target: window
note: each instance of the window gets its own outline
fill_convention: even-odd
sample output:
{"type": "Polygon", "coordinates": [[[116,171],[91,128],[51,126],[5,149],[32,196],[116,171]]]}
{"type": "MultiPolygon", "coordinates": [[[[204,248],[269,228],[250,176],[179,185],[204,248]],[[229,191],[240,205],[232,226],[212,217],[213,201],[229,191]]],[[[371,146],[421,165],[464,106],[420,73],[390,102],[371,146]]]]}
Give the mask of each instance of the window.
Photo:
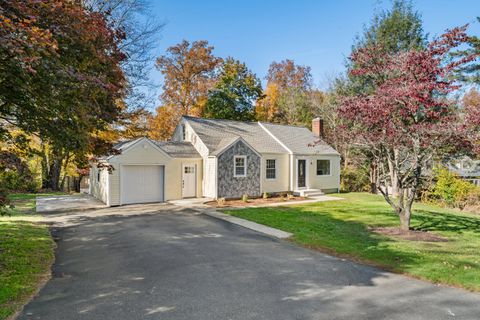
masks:
{"type": "Polygon", "coordinates": [[[182,124],[181,129],[182,127],[182,140],[185,141],[186,139],[186,129],[185,124],[182,124]]]}
{"type": "Polygon", "coordinates": [[[317,160],[317,176],[331,175],[330,174],[330,160],[317,160]]]}
{"type": "Polygon", "coordinates": [[[246,177],[246,156],[235,156],[234,159],[234,177],[246,177]]]}
{"type": "Polygon", "coordinates": [[[194,173],[194,167],[192,166],[185,166],[184,168],[184,172],[185,174],[189,174],[194,173]]]}
{"type": "Polygon", "coordinates": [[[276,179],[276,160],[274,159],[267,159],[266,162],[266,179],[276,179]]]}

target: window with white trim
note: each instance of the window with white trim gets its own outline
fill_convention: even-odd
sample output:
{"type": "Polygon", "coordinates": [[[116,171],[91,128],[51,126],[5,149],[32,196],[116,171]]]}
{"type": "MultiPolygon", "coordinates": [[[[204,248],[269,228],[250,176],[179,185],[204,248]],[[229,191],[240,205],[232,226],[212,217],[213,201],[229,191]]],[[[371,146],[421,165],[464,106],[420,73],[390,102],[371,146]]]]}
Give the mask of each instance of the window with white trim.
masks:
{"type": "Polygon", "coordinates": [[[266,179],[276,179],[276,159],[266,159],[266,179]]]}
{"type": "Polygon", "coordinates": [[[246,156],[234,156],[234,177],[246,177],[247,165],[247,161],[246,156]]]}
{"type": "Polygon", "coordinates": [[[317,162],[317,166],[316,170],[317,172],[317,176],[321,176],[330,175],[330,160],[326,160],[322,159],[323,160],[318,159],[317,162]]]}

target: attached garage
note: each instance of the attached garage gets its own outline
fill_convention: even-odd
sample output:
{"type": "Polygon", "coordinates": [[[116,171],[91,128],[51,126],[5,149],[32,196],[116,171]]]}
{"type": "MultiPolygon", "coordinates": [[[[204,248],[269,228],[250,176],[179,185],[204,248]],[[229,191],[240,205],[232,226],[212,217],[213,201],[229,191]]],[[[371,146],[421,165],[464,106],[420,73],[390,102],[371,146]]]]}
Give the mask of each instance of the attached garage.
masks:
{"type": "Polygon", "coordinates": [[[149,203],[152,202],[164,202],[164,166],[160,165],[123,165],[121,168],[121,204],[149,203]]]}
{"type": "Polygon", "coordinates": [[[99,159],[102,165],[93,164],[90,173],[90,193],[110,206],[145,203],[152,203],[197,196],[202,194],[202,158],[189,142],[161,142],[153,141],[147,138],[138,139],[119,143],[114,147],[121,153],[99,159]]]}

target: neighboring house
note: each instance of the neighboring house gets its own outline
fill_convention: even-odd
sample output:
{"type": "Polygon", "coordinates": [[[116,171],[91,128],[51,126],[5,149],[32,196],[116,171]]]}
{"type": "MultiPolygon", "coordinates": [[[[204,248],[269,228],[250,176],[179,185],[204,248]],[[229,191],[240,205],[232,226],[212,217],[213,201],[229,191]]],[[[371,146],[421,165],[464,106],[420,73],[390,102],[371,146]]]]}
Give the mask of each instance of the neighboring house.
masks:
{"type": "Polygon", "coordinates": [[[181,120],[169,142],[159,142],[144,138],[119,143],[116,147],[120,154],[102,158],[100,161],[112,167],[113,172],[93,166],[90,175],[90,193],[110,206],[134,203],[159,202],[190,197],[227,198],[240,198],[244,193],[253,198],[260,196],[265,192],[270,193],[291,192],[303,195],[312,195],[338,191],[340,183],[340,154],[320,138],[323,122],[319,119],[314,119],[312,124],[313,132],[304,127],[290,126],[259,122],[244,122],[227,120],[205,119],[184,116],[181,120]]]}
{"type": "Polygon", "coordinates": [[[459,177],[472,183],[480,187],[480,160],[474,160],[466,156],[461,158],[453,160],[447,163],[447,168],[451,171],[456,173],[459,177]]]}

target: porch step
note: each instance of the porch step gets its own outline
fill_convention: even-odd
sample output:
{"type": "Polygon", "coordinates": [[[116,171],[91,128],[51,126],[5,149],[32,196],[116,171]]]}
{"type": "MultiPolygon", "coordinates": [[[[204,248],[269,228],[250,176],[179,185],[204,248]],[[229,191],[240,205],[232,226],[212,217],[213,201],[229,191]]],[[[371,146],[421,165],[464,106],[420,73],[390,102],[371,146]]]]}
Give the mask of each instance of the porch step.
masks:
{"type": "Polygon", "coordinates": [[[312,197],[321,196],[325,194],[319,189],[301,189],[294,192],[294,193],[299,195],[303,197],[312,197]]]}

